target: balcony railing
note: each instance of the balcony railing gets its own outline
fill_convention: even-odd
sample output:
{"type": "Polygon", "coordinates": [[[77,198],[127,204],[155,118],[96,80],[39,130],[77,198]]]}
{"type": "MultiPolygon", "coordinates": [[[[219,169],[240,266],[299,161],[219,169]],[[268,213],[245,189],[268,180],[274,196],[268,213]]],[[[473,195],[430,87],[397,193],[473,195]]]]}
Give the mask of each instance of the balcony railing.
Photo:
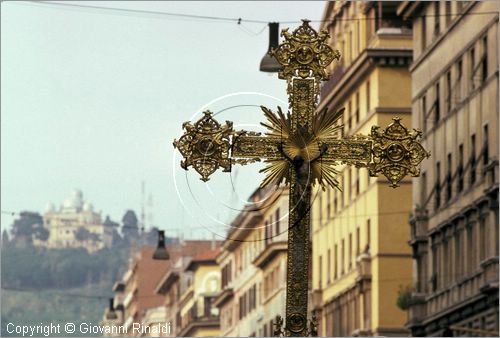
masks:
{"type": "Polygon", "coordinates": [[[215,298],[213,295],[209,297],[204,297],[195,302],[188,312],[187,317],[185,321],[186,325],[191,322],[203,320],[210,320],[218,318],[219,314],[218,315],[218,310],[214,305],[213,307],[213,302],[215,298]]]}

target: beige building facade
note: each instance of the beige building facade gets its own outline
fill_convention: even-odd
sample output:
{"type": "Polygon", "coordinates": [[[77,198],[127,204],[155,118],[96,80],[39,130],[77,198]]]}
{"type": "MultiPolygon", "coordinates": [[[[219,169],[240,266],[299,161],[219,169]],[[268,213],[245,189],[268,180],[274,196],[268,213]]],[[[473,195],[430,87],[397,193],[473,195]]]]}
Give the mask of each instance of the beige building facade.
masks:
{"type": "Polygon", "coordinates": [[[223,244],[222,250],[217,259],[221,272],[222,288],[215,300],[215,305],[220,309],[221,329],[221,336],[273,336],[275,315],[285,315],[286,288],[286,260],[288,212],[288,197],[287,190],[280,188],[276,190],[268,190],[257,189],[252,195],[248,205],[232,223],[232,228],[223,244]]]}
{"type": "MultiPolygon", "coordinates": [[[[407,243],[410,236],[407,222],[411,207],[412,187],[410,178],[403,179],[397,189],[390,188],[385,177],[369,177],[367,169],[339,165],[338,179],[342,190],[328,188],[324,191],[319,188],[314,190],[312,216],[312,281],[311,310],[319,319],[318,334],[324,336],[400,336],[409,334],[405,327],[406,313],[396,306],[400,285],[411,283],[411,251],[407,243]]],[[[337,110],[344,106],[343,127],[344,138],[359,134],[369,135],[374,124],[383,128],[389,125],[394,117],[400,117],[405,127],[411,127],[411,82],[408,68],[412,59],[412,40],[411,31],[396,15],[397,2],[384,2],[366,1],[360,2],[334,1],[326,4],[321,27],[330,33],[330,47],[341,51],[341,59],[331,65],[329,80],[322,85],[319,110],[326,108],[337,110]]]]}
{"type": "Polygon", "coordinates": [[[402,2],[397,13],[404,19],[411,21],[413,26],[414,61],[411,66],[413,125],[423,130],[423,146],[432,152],[431,158],[422,164],[422,176],[414,179],[413,203],[414,211],[411,220],[411,245],[413,249],[414,267],[413,292],[407,326],[415,336],[451,334],[455,336],[468,335],[498,335],[498,235],[498,143],[499,106],[498,101],[498,2],[437,1],[429,2],[402,2]]]}
{"type": "Polygon", "coordinates": [[[44,226],[49,232],[48,241],[34,240],[34,245],[43,246],[50,248],[84,248],[90,253],[94,252],[105,247],[112,246],[113,228],[117,225],[107,219],[103,223],[101,213],[95,212],[92,204],[83,200],[83,193],[79,190],[75,190],[61,205],[58,210],[51,202],[47,207],[43,216],[44,222],[44,226]]]}

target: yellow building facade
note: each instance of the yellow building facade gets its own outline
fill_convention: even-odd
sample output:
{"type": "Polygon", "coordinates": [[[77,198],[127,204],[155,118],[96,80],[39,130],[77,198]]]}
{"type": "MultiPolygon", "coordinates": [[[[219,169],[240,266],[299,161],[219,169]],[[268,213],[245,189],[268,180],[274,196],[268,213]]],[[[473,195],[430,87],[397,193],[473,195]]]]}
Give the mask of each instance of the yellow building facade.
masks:
{"type": "MultiPolygon", "coordinates": [[[[325,336],[362,336],[371,335],[394,336],[407,335],[408,331],[404,327],[407,314],[397,307],[398,290],[411,283],[412,273],[411,251],[408,245],[409,235],[408,218],[411,210],[412,192],[411,179],[405,178],[397,189],[390,188],[385,178],[369,177],[367,170],[346,166],[339,166],[338,178],[342,191],[329,188],[324,191],[316,189],[313,196],[312,223],[312,310],[319,320],[318,334],[325,336]]],[[[332,65],[330,80],[322,84],[319,110],[345,108],[343,119],[343,135],[347,137],[357,134],[369,134],[373,125],[385,127],[397,116],[401,117],[404,125],[411,128],[411,82],[408,68],[412,58],[412,38],[411,31],[394,18],[398,2],[351,2],[338,1],[326,3],[322,27],[331,34],[330,45],[341,52],[342,59],[332,65]]]]}
{"type": "Polygon", "coordinates": [[[57,210],[53,203],[48,204],[43,216],[44,222],[44,226],[49,232],[49,238],[45,241],[34,239],[33,244],[36,246],[44,246],[50,248],[83,248],[92,253],[101,249],[112,245],[113,229],[118,225],[107,218],[103,223],[101,213],[95,212],[92,204],[83,200],[83,193],[79,190],[75,190],[61,205],[57,210]],[[78,235],[83,232],[83,236],[78,235]]]}
{"type": "Polygon", "coordinates": [[[219,309],[213,305],[213,300],[220,290],[220,270],[215,260],[219,251],[218,249],[202,253],[194,257],[185,269],[192,272],[192,279],[188,287],[181,296],[179,302],[179,307],[181,319],[181,327],[178,336],[200,337],[215,336],[220,336],[219,309]]]}

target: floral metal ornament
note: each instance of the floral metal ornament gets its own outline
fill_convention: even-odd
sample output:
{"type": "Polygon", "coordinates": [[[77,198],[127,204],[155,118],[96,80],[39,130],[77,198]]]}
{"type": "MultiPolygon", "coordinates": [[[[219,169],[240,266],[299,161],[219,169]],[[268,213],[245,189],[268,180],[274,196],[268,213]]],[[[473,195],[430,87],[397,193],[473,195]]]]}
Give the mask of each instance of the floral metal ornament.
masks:
{"type": "Polygon", "coordinates": [[[372,149],[373,158],[368,167],[370,176],[376,176],[381,172],[390,182],[391,187],[399,187],[398,183],[408,174],[414,177],[418,177],[420,173],[419,165],[423,159],[429,157],[430,153],[425,150],[419,142],[422,132],[418,130],[409,131],[400,123],[401,119],[396,117],[390,125],[383,131],[377,126],[372,126],[371,137],[373,142],[372,149]]]}
{"type": "Polygon", "coordinates": [[[328,80],[328,75],[325,69],[334,59],[340,59],[340,51],[334,50],[325,42],[330,36],[325,30],[318,33],[309,25],[310,20],[302,20],[303,24],[293,31],[293,33],[288,32],[288,28],[282,30],[281,36],[286,40],[271,52],[283,68],[279,73],[279,78],[288,80],[295,76],[303,78],[313,77],[319,80],[328,80]]]}
{"type": "Polygon", "coordinates": [[[204,111],[204,116],[193,125],[189,122],[184,122],[183,127],[186,131],[179,139],[173,142],[174,148],[178,148],[183,157],[181,161],[181,167],[186,170],[191,166],[201,175],[201,180],[208,181],[208,177],[221,167],[226,172],[231,171],[231,162],[229,158],[230,138],[232,134],[232,122],[228,121],[222,125],[214,119],[210,111],[204,111]]]}
{"type": "Polygon", "coordinates": [[[282,66],[282,70],[278,73],[279,79],[286,79],[288,83],[288,93],[292,94],[292,88],[291,84],[293,77],[299,77],[304,79],[312,76],[315,80],[314,84],[316,91],[315,99],[317,99],[319,92],[319,84],[320,80],[327,80],[329,75],[325,68],[335,59],[339,60],[341,56],[339,50],[333,50],[326,42],[330,36],[328,32],[323,30],[318,33],[309,25],[310,20],[302,20],[303,24],[290,33],[287,28],[282,30],[281,35],[286,40],[270,53],[282,66]]]}

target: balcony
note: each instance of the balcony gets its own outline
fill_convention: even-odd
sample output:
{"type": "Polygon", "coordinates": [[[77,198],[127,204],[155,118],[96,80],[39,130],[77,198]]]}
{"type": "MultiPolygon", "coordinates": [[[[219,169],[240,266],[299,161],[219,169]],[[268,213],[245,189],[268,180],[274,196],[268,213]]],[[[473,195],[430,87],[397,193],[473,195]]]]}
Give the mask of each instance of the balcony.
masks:
{"type": "Polygon", "coordinates": [[[252,263],[256,266],[262,269],[275,257],[280,253],[286,252],[288,246],[287,241],[273,241],[267,245],[263,251],[259,253],[259,255],[254,259],[252,263]]]}
{"type": "Polygon", "coordinates": [[[412,49],[412,31],[408,29],[401,27],[384,27],[377,30],[376,34],[372,36],[369,48],[397,48],[412,49]]]}
{"type": "Polygon", "coordinates": [[[181,336],[195,336],[196,331],[206,329],[219,329],[219,311],[213,304],[215,298],[213,295],[208,297],[202,297],[196,301],[188,311],[188,312],[182,319],[182,328],[178,335],[181,336]]]}
{"type": "Polygon", "coordinates": [[[371,259],[370,255],[366,253],[362,253],[357,257],[356,262],[357,266],[356,267],[358,274],[358,279],[364,279],[362,280],[371,279],[371,259]]]}
{"type": "Polygon", "coordinates": [[[426,295],[422,293],[413,292],[411,296],[410,306],[408,314],[409,320],[406,324],[407,327],[412,327],[420,325],[421,320],[425,318],[427,314],[426,307],[426,295]]]}
{"type": "Polygon", "coordinates": [[[234,293],[232,288],[224,288],[214,299],[213,304],[215,307],[220,308],[230,300],[234,297],[234,293]]]}
{"type": "Polygon", "coordinates": [[[495,256],[481,262],[481,268],[442,289],[440,289],[435,292],[426,296],[426,316],[432,316],[444,312],[451,308],[474,300],[482,296],[487,296],[491,292],[498,292],[498,257],[495,256]]]}

